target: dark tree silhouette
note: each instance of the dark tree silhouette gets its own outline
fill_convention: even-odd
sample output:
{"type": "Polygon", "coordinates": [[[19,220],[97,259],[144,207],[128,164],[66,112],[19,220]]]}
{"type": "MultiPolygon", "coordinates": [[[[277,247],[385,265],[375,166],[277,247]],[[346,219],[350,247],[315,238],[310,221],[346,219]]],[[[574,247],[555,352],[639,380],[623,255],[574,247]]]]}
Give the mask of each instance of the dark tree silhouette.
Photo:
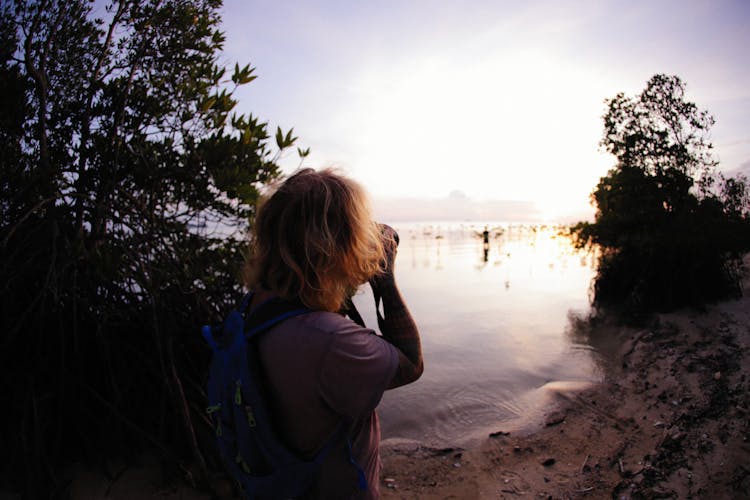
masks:
{"type": "Polygon", "coordinates": [[[173,463],[194,467],[199,478],[208,468],[200,449],[202,387],[206,358],[197,328],[237,299],[244,241],[260,186],[278,176],[277,156],[296,141],[291,132],[276,131],[274,146],[264,123],[255,117],[234,114],[234,90],[256,78],[250,65],[229,70],[218,62],[224,39],[219,27],[220,0],[114,0],[94,19],[91,3],[83,0],[2,1],[0,10],[0,316],[2,336],[0,390],[3,412],[0,490],[25,490],[29,499],[61,492],[65,485],[56,471],[67,462],[155,449],[173,463]]]}
{"type": "Polygon", "coordinates": [[[749,210],[747,180],[741,177],[726,179],[714,171],[717,164],[713,156],[709,133],[714,120],[708,112],[685,100],[685,85],[678,76],[654,75],[642,93],[633,98],[620,94],[608,100],[601,147],[615,156],[617,163],[599,183],[592,195],[597,211],[594,223],[580,223],[572,229],[580,246],[596,245],[601,253],[594,288],[594,302],[599,305],[624,304],[629,311],[660,310],[699,304],[738,293],[742,255],[750,249],[749,210]]]}

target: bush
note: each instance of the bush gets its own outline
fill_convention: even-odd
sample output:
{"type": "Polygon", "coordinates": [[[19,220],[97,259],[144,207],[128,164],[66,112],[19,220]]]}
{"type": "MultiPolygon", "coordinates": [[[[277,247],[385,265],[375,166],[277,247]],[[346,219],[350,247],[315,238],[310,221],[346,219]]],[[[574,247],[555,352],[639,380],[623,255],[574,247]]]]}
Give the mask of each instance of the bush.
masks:
{"type": "Polygon", "coordinates": [[[712,172],[716,164],[711,155],[711,145],[707,138],[713,117],[684,100],[684,85],[678,77],[656,75],[648,83],[643,93],[632,99],[620,94],[608,102],[602,146],[617,158],[617,163],[599,183],[591,198],[597,207],[595,222],[580,222],[572,230],[579,247],[595,245],[601,250],[594,288],[594,304],[599,305],[620,305],[631,311],[667,310],[687,305],[694,306],[740,293],[739,283],[742,257],[750,248],[750,227],[747,179],[726,179],[712,172]]]}
{"type": "Polygon", "coordinates": [[[207,467],[199,445],[204,418],[202,389],[208,355],[199,334],[199,325],[213,319],[240,297],[238,274],[243,260],[244,242],[260,187],[278,175],[277,155],[295,142],[291,132],[277,131],[273,155],[266,124],[253,117],[232,115],[234,89],[255,79],[250,65],[229,70],[216,64],[225,38],[218,28],[220,0],[145,1],[117,0],[108,5],[104,19],[94,19],[89,1],[54,1],[0,3],[0,255],[0,298],[3,413],[0,491],[24,489],[29,498],[52,496],[66,487],[58,472],[62,465],[81,458],[93,461],[153,448],[172,463],[192,464],[201,478],[207,467]]]}

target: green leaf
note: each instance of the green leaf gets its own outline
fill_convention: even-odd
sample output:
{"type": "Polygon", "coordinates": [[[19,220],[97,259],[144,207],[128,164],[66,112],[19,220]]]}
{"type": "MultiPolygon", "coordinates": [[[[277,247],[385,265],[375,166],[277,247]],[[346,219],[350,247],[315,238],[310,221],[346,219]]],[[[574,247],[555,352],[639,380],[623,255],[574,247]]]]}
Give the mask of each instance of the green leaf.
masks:
{"type": "Polygon", "coordinates": [[[210,97],[201,104],[200,107],[201,111],[205,113],[215,105],[217,101],[217,97],[210,97]]]}
{"type": "Polygon", "coordinates": [[[257,78],[257,76],[253,75],[249,75],[241,77],[238,83],[241,84],[246,84],[251,82],[257,78]]]}
{"type": "Polygon", "coordinates": [[[293,128],[289,130],[286,134],[283,134],[279,126],[277,128],[276,134],[275,138],[277,147],[281,150],[285,149],[293,145],[297,138],[293,136],[293,128]]]}

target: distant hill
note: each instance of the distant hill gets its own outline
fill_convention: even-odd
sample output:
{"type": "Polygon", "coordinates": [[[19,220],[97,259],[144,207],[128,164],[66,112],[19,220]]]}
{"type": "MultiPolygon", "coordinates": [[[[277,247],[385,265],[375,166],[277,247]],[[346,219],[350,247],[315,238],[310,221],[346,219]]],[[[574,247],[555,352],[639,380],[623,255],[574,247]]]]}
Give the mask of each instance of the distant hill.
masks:
{"type": "Polygon", "coordinates": [[[375,215],[378,220],[397,222],[443,221],[448,222],[454,221],[458,222],[469,221],[500,221],[530,223],[541,223],[545,222],[568,223],[593,218],[593,209],[587,212],[564,214],[553,220],[547,220],[542,213],[532,201],[517,200],[474,200],[460,193],[455,192],[446,197],[424,198],[412,198],[402,197],[398,198],[374,197],[373,202],[375,215]]]}
{"type": "Polygon", "coordinates": [[[529,201],[496,200],[488,201],[476,201],[465,197],[450,196],[438,198],[375,198],[373,202],[375,214],[378,219],[396,222],[411,222],[431,220],[452,221],[471,221],[492,220],[535,222],[540,222],[542,218],[534,203],[529,201]]]}

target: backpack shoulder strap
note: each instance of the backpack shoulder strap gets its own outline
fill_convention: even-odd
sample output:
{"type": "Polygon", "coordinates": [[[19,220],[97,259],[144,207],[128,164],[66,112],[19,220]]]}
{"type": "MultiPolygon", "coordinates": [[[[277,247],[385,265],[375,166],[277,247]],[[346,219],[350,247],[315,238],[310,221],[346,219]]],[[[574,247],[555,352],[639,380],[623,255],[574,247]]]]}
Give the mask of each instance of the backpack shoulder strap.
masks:
{"type": "Polygon", "coordinates": [[[365,323],[362,317],[354,304],[351,297],[349,297],[344,304],[343,308],[340,312],[347,316],[361,327],[366,327],[365,323]]]}
{"type": "Polygon", "coordinates": [[[277,297],[274,297],[265,301],[245,317],[245,337],[249,339],[269,329],[275,325],[289,318],[310,312],[310,309],[299,303],[287,301],[277,297]]]}

